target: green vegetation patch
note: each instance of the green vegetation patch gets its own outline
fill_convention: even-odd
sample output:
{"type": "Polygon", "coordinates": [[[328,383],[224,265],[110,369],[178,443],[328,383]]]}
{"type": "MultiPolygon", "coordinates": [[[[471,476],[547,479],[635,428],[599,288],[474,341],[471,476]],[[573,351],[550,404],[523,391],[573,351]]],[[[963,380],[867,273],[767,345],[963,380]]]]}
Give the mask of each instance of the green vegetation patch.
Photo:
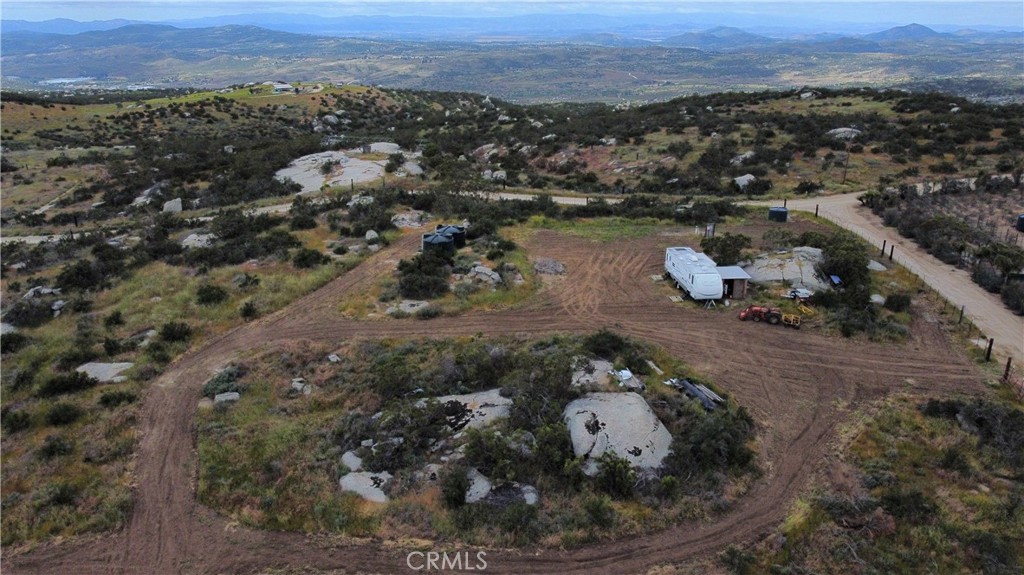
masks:
{"type": "Polygon", "coordinates": [[[466,541],[474,543],[575,545],[602,538],[654,529],[726,509],[756,471],[753,453],[754,423],[745,410],[730,400],[712,413],[660,382],[645,361],[654,359],[667,373],[702,381],[692,370],[657,347],[603,330],[586,337],[557,336],[536,340],[511,338],[485,339],[352,341],[340,349],[296,344],[285,349],[241,359],[207,382],[204,393],[230,388],[241,392],[241,400],[201,408],[199,422],[200,500],[244,523],[265,528],[466,541]],[[643,471],[611,453],[598,460],[598,473],[591,478],[583,473],[584,460],[576,457],[562,411],[569,402],[591,391],[621,391],[613,381],[571,386],[574,371],[599,358],[618,368],[631,367],[649,385],[645,395],[672,437],[672,451],[660,469],[643,471]],[[373,504],[340,489],[338,480],[353,472],[341,462],[347,451],[361,459],[360,472],[392,474],[381,486],[389,501],[373,504]],[[508,400],[508,414],[480,427],[462,402],[437,400],[440,396],[488,391],[508,400]],[[476,471],[488,476],[494,488],[484,501],[467,503],[466,490],[476,471]],[[527,504],[518,493],[522,485],[533,486],[540,497],[536,505],[527,504]]]}
{"type": "Polygon", "coordinates": [[[824,573],[1019,573],[1024,563],[1024,470],[1020,454],[1024,452],[1024,414],[1019,405],[1006,405],[989,399],[916,401],[902,395],[886,401],[868,418],[850,446],[850,460],[860,484],[845,488],[843,493],[822,489],[800,501],[783,527],[784,543],[772,550],[768,544],[749,555],[749,573],[759,568],[773,572],[799,572],[809,570],[824,573]]]}

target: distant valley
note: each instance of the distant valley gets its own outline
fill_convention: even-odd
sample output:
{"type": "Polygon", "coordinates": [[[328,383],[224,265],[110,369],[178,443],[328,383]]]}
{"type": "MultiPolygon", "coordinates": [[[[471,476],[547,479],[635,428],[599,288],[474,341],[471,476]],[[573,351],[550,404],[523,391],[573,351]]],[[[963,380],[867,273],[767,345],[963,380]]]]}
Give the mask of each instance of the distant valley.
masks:
{"type": "Polygon", "coordinates": [[[304,27],[281,15],[279,27],[315,31],[302,33],[234,23],[199,28],[117,21],[82,23],[67,20],[42,22],[3,21],[2,48],[3,84],[9,89],[164,87],[215,87],[271,80],[378,85],[415,90],[479,92],[523,103],[559,101],[656,101],[692,93],[786,89],[807,85],[840,87],[861,86],[936,89],[993,101],[1020,101],[1024,61],[1020,57],[1024,40],[1019,32],[965,30],[944,33],[914,24],[858,35],[838,33],[766,35],[726,26],[694,29],[646,26],[625,21],[616,27],[586,19],[553,35],[537,24],[511,18],[470,34],[455,26],[445,40],[437,39],[440,23],[417,20],[409,18],[369,18],[316,22],[306,18],[304,27]]]}

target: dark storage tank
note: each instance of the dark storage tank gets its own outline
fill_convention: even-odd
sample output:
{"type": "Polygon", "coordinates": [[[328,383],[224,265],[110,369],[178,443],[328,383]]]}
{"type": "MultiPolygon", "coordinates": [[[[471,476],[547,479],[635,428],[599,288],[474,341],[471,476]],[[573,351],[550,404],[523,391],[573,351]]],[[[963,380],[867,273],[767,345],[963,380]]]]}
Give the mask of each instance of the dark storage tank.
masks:
{"type": "Polygon", "coordinates": [[[1024,214],[1020,214],[1022,215],[1018,215],[1015,227],[1017,231],[1019,231],[1024,232],[1024,214]]]}
{"type": "Polygon", "coordinates": [[[770,207],[768,213],[768,217],[769,221],[782,222],[788,222],[788,209],[785,207],[770,207]]]}
{"type": "Polygon", "coordinates": [[[422,241],[422,249],[425,254],[428,251],[434,251],[451,256],[455,254],[455,249],[454,240],[451,236],[434,233],[423,234],[422,241]]]}
{"type": "Polygon", "coordinates": [[[465,247],[466,243],[466,232],[465,227],[456,225],[437,225],[435,229],[435,234],[451,236],[454,242],[455,249],[465,247]]]}

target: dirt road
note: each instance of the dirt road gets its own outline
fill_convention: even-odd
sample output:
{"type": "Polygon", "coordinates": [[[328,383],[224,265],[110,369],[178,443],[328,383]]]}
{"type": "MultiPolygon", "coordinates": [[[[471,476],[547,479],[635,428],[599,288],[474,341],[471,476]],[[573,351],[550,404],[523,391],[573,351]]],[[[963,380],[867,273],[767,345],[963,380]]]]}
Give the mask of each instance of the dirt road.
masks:
{"type": "Polygon", "coordinates": [[[45,545],[29,553],[3,557],[3,573],[174,574],[255,573],[274,567],[368,573],[410,573],[401,545],[250,530],[231,523],[198,504],[195,498],[196,465],[193,422],[201,386],[213,371],[241,352],[301,339],[336,344],[356,338],[520,334],[588,331],[607,327],[657,343],[711,377],[750,410],[759,424],[764,475],[737,504],[712,522],[684,524],[655,534],[567,551],[546,549],[486,550],[489,573],[638,573],[656,565],[702,559],[731,543],[751,541],[776,529],[794,498],[815,474],[824,470],[838,426],[867,401],[903,390],[940,395],[982,391],[981,374],[961,352],[951,346],[936,324],[915,324],[913,340],[901,345],[883,345],[826,337],[811,330],[795,331],[736,321],[733,310],[688,310],[668,301],[662,286],[648,277],[661,271],[664,248],[681,241],[671,233],[601,245],[541,230],[525,244],[532,257],[550,257],[566,263],[568,275],[552,282],[524,307],[510,311],[475,313],[429,320],[352,321],[341,317],[337,303],[345,294],[364,289],[417,249],[418,234],[407,234],[342,277],[283,310],[219,336],[182,357],[151,385],[144,398],[140,442],[136,460],[136,502],[127,528],[113,535],[45,545]]]}
{"type": "Polygon", "coordinates": [[[819,215],[857,234],[880,249],[884,241],[887,245],[885,259],[878,258],[882,262],[887,261],[890,247],[894,246],[893,259],[921,278],[925,283],[952,303],[956,308],[965,307],[964,315],[980,328],[984,335],[995,340],[994,353],[1001,358],[1013,357],[1016,364],[1024,360],[1024,317],[1017,316],[1008,310],[997,295],[988,292],[972,281],[968,272],[943,263],[929,254],[910,239],[902,237],[895,229],[883,226],[879,218],[857,200],[858,192],[830,197],[788,200],[787,205],[790,209],[814,212],[817,205],[819,215]]]}

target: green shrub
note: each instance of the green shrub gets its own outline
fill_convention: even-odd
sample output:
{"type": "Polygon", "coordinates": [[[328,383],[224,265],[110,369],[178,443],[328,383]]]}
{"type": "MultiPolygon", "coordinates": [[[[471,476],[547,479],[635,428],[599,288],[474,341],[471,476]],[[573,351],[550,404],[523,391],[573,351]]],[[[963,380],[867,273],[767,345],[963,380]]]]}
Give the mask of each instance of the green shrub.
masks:
{"type": "Polygon", "coordinates": [[[60,426],[71,424],[78,420],[84,413],[82,409],[73,404],[65,402],[61,402],[53,405],[48,411],[46,416],[46,420],[49,425],[60,426]]]}
{"type": "Polygon", "coordinates": [[[885,308],[897,313],[905,311],[910,308],[911,300],[911,296],[905,293],[891,294],[886,299],[884,305],[885,308]]]}
{"type": "Polygon", "coordinates": [[[43,444],[38,451],[38,455],[44,459],[50,459],[59,456],[68,455],[74,451],[74,443],[57,435],[51,435],[46,437],[43,444]]]}
{"type": "Polygon", "coordinates": [[[241,386],[236,382],[245,373],[239,366],[228,366],[205,383],[202,389],[202,394],[207,397],[212,398],[221,393],[241,391],[241,386]]]}
{"type": "Polygon", "coordinates": [[[32,423],[32,419],[30,414],[24,411],[18,410],[5,409],[0,414],[0,422],[5,433],[15,433],[22,430],[28,429],[32,423]]]}
{"type": "Polygon", "coordinates": [[[249,320],[254,319],[259,316],[259,310],[255,302],[251,300],[246,300],[240,308],[240,314],[243,319],[249,320]]]}
{"type": "Polygon", "coordinates": [[[408,260],[401,260],[398,265],[399,277],[399,292],[403,297],[421,299],[428,299],[445,295],[449,292],[448,281],[452,264],[451,259],[430,249],[408,260]]]}
{"type": "Polygon", "coordinates": [[[124,350],[121,342],[114,338],[106,337],[104,339],[103,346],[105,354],[110,357],[116,356],[124,350]]]}
{"type": "Polygon", "coordinates": [[[292,258],[292,263],[296,268],[305,269],[316,267],[330,261],[329,257],[316,250],[307,248],[301,248],[296,252],[292,258]]]}
{"type": "Polygon", "coordinates": [[[29,342],[29,338],[24,334],[16,332],[12,332],[0,336],[0,353],[6,354],[9,353],[13,353],[21,349],[29,342]]]}
{"type": "Polygon", "coordinates": [[[177,342],[186,341],[192,336],[192,328],[186,322],[176,322],[172,321],[164,324],[160,329],[159,334],[162,340],[169,342],[177,342]]]}
{"type": "Polygon", "coordinates": [[[520,501],[505,508],[498,517],[498,526],[507,533],[512,534],[515,545],[525,545],[535,540],[540,531],[537,519],[538,512],[535,506],[520,501]]]}
{"type": "Polygon", "coordinates": [[[53,314],[50,303],[35,299],[30,300],[19,300],[14,303],[4,316],[4,321],[18,327],[37,327],[47,322],[53,318],[53,314]]]}
{"type": "Polygon", "coordinates": [[[127,391],[115,390],[104,392],[99,399],[99,404],[104,407],[109,408],[116,407],[124,403],[131,403],[137,401],[137,395],[127,391]]]}
{"type": "Polygon", "coordinates": [[[93,387],[99,383],[97,379],[81,372],[77,371],[65,374],[60,374],[53,376],[44,382],[40,387],[38,391],[38,395],[43,396],[52,396],[77,392],[93,387]]]}
{"type": "Polygon", "coordinates": [[[632,497],[635,491],[636,473],[629,461],[616,455],[610,451],[606,451],[597,460],[599,469],[596,481],[599,488],[613,497],[623,499],[632,497]]]}
{"type": "Polygon", "coordinates": [[[470,486],[470,482],[467,475],[467,468],[459,466],[453,469],[442,478],[441,483],[441,488],[442,502],[447,509],[456,509],[465,505],[465,495],[470,486]]]}
{"type": "Polygon", "coordinates": [[[71,506],[75,504],[79,494],[79,489],[70,484],[62,482],[50,483],[46,485],[33,495],[33,501],[34,505],[37,509],[41,510],[51,506],[71,506]]]}
{"type": "Polygon", "coordinates": [[[104,318],[103,323],[106,328],[111,328],[125,324],[124,323],[123,315],[120,310],[116,310],[106,317],[104,318]]]}
{"type": "Polygon", "coordinates": [[[590,525],[602,529],[606,529],[613,526],[616,518],[616,513],[608,497],[601,495],[594,495],[587,498],[583,503],[583,509],[590,525]]]}
{"type": "Polygon", "coordinates": [[[624,337],[617,334],[606,329],[601,330],[585,338],[583,342],[584,347],[595,355],[608,359],[612,359],[628,346],[628,342],[624,337]]]}
{"type": "Polygon", "coordinates": [[[415,314],[416,319],[422,320],[426,320],[436,318],[442,314],[442,310],[438,307],[431,305],[423,307],[416,311],[415,314]]]}
{"type": "Polygon", "coordinates": [[[1001,298],[1006,306],[1019,315],[1024,315],[1024,281],[1012,281],[1003,286],[1001,293],[1001,298]]]}
{"type": "Polygon", "coordinates": [[[937,508],[930,498],[918,489],[914,488],[903,489],[898,487],[884,491],[879,501],[883,508],[896,518],[910,521],[916,523],[924,522],[937,512],[937,508]]]}
{"type": "Polygon", "coordinates": [[[227,290],[220,286],[211,284],[203,284],[197,290],[197,302],[202,305],[214,305],[219,304],[227,300],[229,296],[227,290]]]}

